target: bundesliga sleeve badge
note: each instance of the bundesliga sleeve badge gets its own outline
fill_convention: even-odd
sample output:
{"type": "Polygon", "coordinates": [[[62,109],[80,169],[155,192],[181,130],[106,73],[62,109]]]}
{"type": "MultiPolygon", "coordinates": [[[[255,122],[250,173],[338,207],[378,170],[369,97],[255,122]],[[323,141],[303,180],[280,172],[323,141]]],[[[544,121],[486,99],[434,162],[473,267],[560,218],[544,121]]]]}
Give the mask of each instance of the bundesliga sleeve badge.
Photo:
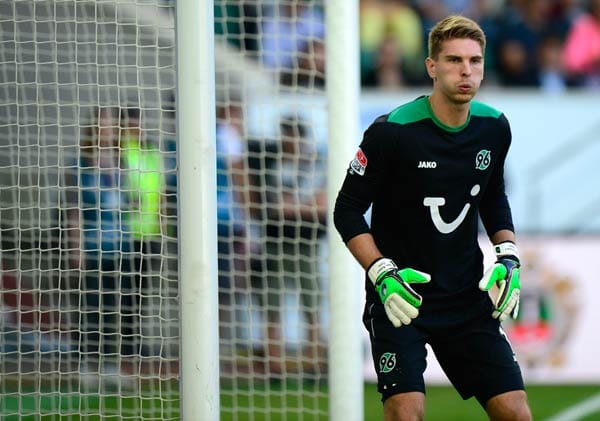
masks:
{"type": "Polygon", "coordinates": [[[368,160],[366,156],[363,151],[359,148],[356,153],[354,159],[350,163],[350,172],[355,173],[361,176],[364,175],[366,168],[368,160]]]}

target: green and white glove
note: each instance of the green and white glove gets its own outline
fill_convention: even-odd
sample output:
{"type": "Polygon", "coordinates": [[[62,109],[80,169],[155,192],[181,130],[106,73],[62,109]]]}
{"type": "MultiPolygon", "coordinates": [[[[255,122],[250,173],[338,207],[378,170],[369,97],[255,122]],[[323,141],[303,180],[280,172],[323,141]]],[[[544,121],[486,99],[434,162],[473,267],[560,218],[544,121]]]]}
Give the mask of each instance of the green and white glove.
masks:
{"type": "Polygon", "coordinates": [[[387,315],[389,319],[395,327],[399,327],[403,325],[408,325],[419,313],[418,309],[422,303],[422,297],[412,289],[409,284],[414,283],[425,283],[429,282],[431,278],[429,274],[409,268],[399,270],[395,263],[390,259],[381,257],[373,262],[369,267],[367,271],[368,277],[373,283],[378,294],[383,304],[387,315]]]}
{"type": "Polygon", "coordinates": [[[497,285],[499,289],[498,294],[494,302],[495,309],[493,316],[503,322],[509,314],[513,318],[518,317],[520,292],[520,262],[516,245],[508,241],[494,245],[494,250],[497,257],[496,263],[484,273],[483,277],[479,283],[479,288],[483,291],[489,291],[493,285],[497,285]]]}

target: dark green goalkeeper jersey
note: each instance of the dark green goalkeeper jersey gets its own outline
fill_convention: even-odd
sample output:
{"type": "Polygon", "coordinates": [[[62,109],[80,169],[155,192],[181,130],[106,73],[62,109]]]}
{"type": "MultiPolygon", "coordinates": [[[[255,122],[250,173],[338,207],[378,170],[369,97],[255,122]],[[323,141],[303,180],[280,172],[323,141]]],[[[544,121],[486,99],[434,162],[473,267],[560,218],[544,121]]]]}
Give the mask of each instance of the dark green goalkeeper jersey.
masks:
{"type": "MultiPolygon", "coordinates": [[[[434,116],[427,97],[423,96],[375,120],[366,131],[357,153],[351,163],[335,204],[334,217],[335,225],[345,243],[358,234],[371,232],[383,255],[394,260],[399,268],[408,267],[430,273],[431,283],[413,286],[423,297],[423,304],[415,324],[434,327],[460,323],[492,309],[487,293],[481,292],[477,286],[483,272],[483,256],[478,244],[479,216],[489,236],[502,229],[513,230],[512,218],[504,186],[504,164],[511,140],[510,124],[502,113],[482,103],[472,101],[467,122],[459,127],[447,127],[434,116]],[[372,205],[370,227],[363,216],[372,205]]],[[[367,306],[382,305],[371,283],[366,279],[367,306]]]]}

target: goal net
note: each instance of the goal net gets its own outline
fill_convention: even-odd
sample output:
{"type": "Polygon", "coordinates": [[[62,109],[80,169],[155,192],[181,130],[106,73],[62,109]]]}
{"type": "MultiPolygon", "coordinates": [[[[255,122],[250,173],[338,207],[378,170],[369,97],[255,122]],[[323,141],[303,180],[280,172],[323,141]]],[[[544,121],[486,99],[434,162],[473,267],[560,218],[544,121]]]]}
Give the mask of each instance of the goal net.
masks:
{"type": "MultiPolygon", "coordinates": [[[[177,211],[175,2],[166,0],[49,0],[0,2],[0,89],[3,99],[0,109],[0,394],[0,418],[45,417],[52,419],[179,419],[179,337],[177,211]]],[[[324,93],[324,14],[321,0],[241,1],[215,0],[215,24],[218,257],[221,406],[222,419],[325,419],[327,415],[327,372],[326,241],[326,113],[324,93]]]]}
{"type": "Polygon", "coordinates": [[[173,122],[175,77],[174,28],[172,2],[57,1],[4,1],[0,3],[0,64],[2,104],[0,114],[0,235],[1,239],[0,306],[0,419],[178,419],[178,306],[175,131],[173,122]]]}
{"type": "Polygon", "coordinates": [[[328,314],[324,293],[328,288],[325,263],[327,259],[325,228],[327,203],[326,164],[326,117],[324,59],[325,28],[323,3],[319,1],[282,0],[284,1],[215,2],[217,113],[218,226],[221,382],[221,414],[228,419],[326,419],[328,411],[327,388],[327,333],[324,328],[328,314]]]}

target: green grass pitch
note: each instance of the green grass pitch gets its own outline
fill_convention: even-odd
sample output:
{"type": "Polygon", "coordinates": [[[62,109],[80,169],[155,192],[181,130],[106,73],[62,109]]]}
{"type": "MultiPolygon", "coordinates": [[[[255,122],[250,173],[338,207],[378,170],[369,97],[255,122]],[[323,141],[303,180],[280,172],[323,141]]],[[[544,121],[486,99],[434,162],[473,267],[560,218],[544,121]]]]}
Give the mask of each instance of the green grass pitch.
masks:
{"type": "MultiPolygon", "coordinates": [[[[21,420],[66,421],[89,420],[179,420],[179,399],[177,393],[177,384],[163,385],[163,390],[172,390],[174,395],[159,395],[157,385],[147,388],[134,396],[124,396],[115,391],[107,391],[102,397],[98,394],[84,394],[74,391],[45,391],[41,393],[25,389],[8,391],[5,387],[0,396],[0,418],[4,421],[21,420]]],[[[327,420],[327,386],[323,384],[302,384],[292,381],[281,384],[257,384],[251,388],[247,387],[233,389],[223,386],[221,394],[221,421],[327,420]],[[297,408],[303,408],[301,413],[297,408]]],[[[591,397],[600,395],[600,384],[594,385],[582,385],[528,386],[528,393],[534,420],[544,420],[591,397]]],[[[445,421],[486,420],[485,414],[474,399],[463,401],[452,387],[432,386],[427,389],[426,404],[426,421],[445,421]]],[[[382,420],[382,406],[374,384],[365,384],[365,421],[382,420]]],[[[577,421],[600,420],[600,409],[580,417],[577,421]]]]}

